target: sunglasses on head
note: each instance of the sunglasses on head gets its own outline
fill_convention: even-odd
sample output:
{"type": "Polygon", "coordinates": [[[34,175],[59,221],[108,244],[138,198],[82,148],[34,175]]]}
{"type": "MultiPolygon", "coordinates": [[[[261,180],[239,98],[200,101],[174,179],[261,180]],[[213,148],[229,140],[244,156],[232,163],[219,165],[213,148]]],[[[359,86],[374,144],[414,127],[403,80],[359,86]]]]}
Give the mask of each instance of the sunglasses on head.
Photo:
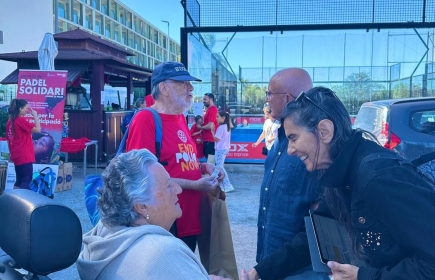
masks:
{"type": "MultiPolygon", "coordinates": [[[[307,100],[314,105],[323,112],[331,119],[329,120],[333,120],[332,116],[324,109],[314,101],[308,96],[306,94],[304,91],[300,91],[302,92],[295,98],[294,102],[296,102],[300,101],[305,98],[307,100]]],[[[335,97],[335,94],[334,95],[335,97]]]]}

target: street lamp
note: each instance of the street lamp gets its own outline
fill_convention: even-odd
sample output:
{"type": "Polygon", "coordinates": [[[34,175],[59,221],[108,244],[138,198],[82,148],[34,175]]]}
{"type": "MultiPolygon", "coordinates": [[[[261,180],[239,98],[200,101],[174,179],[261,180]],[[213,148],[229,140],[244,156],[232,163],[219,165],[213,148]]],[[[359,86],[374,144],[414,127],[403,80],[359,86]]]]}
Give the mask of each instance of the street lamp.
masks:
{"type": "Polygon", "coordinates": [[[167,61],[169,61],[169,41],[170,43],[169,38],[169,28],[170,24],[169,21],[163,20],[162,21],[162,22],[167,23],[167,29],[168,27],[167,36],[167,61]]]}

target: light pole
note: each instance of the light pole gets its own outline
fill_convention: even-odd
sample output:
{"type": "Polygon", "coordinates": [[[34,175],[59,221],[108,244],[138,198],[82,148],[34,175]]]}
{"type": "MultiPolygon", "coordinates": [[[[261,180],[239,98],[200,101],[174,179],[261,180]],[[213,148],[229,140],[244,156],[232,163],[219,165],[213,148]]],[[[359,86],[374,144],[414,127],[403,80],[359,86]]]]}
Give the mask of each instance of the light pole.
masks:
{"type": "Polygon", "coordinates": [[[168,27],[167,36],[167,61],[169,61],[169,41],[170,43],[169,38],[169,28],[170,24],[169,21],[163,20],[162,21],[162,22],[167,23],[167,29],[168,27]]]}

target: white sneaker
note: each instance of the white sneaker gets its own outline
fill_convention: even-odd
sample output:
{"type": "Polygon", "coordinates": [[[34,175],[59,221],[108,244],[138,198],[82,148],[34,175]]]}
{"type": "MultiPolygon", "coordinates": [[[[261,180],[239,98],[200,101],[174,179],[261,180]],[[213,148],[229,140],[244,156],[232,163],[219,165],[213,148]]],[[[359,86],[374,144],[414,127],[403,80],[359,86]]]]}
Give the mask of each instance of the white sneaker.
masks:
{"type": "Polygon", "coordinates": [[[231,185],[227,187],[224,187],[224,192],[226,193],[234,191],[234,187],[231,185]]]}

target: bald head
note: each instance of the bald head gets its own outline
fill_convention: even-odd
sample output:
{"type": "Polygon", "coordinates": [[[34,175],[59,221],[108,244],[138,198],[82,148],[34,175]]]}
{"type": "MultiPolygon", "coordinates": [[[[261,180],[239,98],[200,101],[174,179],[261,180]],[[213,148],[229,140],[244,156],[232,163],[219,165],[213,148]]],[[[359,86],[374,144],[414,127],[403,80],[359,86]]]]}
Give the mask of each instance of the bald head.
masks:
{"type": "Polygon", "coordinates": [[[286,89],[286,92],[290,93],[292,96],[296,96],[302,91],[306,91],[312,88],[313,84],[309,73],[305,70],[301,68],[287,68],[282,70],[281,70],[274,74],[271,79],[270,82],[278,83],[282,87],[286,89]]]}
{"type": "Polygon", "coordinates": [[[280,116],[287,103],[292,101],[298,96],[301,91],[306,91],[312,88],[313,84],[310,76],[308,72],[301,68],[286,68],[275,73],[270,80],[268,90],[272,93],[270,97],[269,101],[271,108],[271,116],[276,119],[280,119],[280,116]]]}

